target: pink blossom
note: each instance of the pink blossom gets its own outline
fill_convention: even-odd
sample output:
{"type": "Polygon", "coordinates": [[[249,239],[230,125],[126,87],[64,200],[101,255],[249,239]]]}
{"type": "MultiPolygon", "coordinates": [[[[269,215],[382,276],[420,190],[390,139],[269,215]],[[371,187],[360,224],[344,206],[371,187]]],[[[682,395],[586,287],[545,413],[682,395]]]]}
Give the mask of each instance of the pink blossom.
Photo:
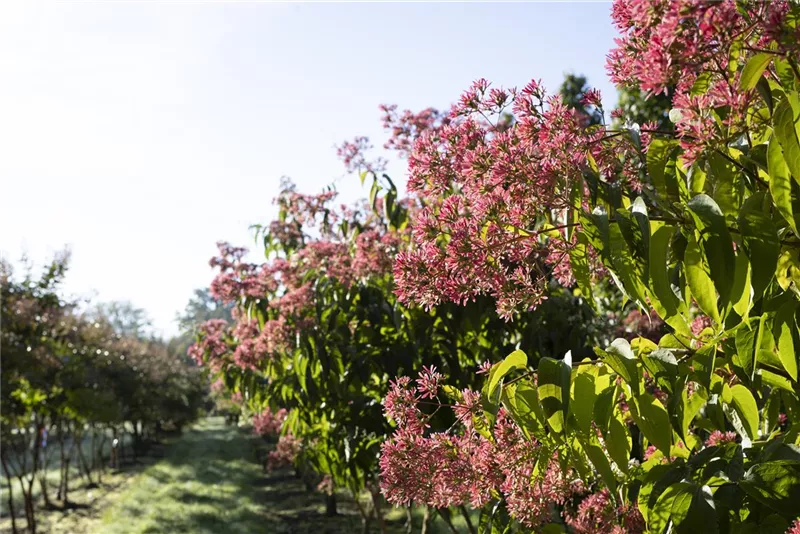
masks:
{"type": "Polygon", "coordinates": [[[280,437],[275,449],[269,452],[267,458],[267,468],[271,471],[294,463],[302,449],[302,442],[290,433],[286,433],[280,437]]]}
{"type": "Polygon", "coordinates": [[[279,435],[284,422],[288,414],[286,410],[282,408],[273,413],[268,407],[259,414],[254,415],[253,422],[254,433],[259,436],[268,437],[279,435]]]}
{"type": "Polygon", "coordinates": [[[705,441],[705,447],[718,446],[727,443],[735,442],[737,437],[736,433],[731,431],[723,432],[719,430],[714,430],[705,441]]]}
{"type": "Polygon", "coordinates": [[[583,498],[578,506],[576,517],[568,517],[566,522],[576,534],[613,534],[617,533],[640,534],[644,531],[645,526],[643,518],[637,507],[626,505],[618,507],[612,502],[608,489],[604,489],[583,498]]]}

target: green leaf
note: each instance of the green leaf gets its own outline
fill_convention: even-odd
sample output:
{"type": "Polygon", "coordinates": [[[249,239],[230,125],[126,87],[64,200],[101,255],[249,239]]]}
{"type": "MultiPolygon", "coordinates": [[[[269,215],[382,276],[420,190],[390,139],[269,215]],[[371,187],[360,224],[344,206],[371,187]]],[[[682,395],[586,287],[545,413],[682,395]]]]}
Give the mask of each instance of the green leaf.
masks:
{"type": "Polygon", "coordinates": [[[745,474],[739,485],[748,495],[787,518],[795,518],[798,512],[798,503],[800,503],[800,463],[789,460],[779,460],[754,465],[745,474]]]}
{"type": "Polygon", "coordinates": [[[762,74],[772,59],[773,54],[763,53],[759,53],[754,55],[749,59],[741,73],[740,82],[740,87],[745,91],[754,89],[756,86],[762,74]]]}
{"type": "Polygon", "coordinates": [[[749,260],[745,254],[740,253],[736,255],[736,261],[734,267],[734,282],[731,293],[731,301],[733,310],[745,321],[749,316],[750,308],[753,300],[749,260]]]}
{"type": "Polygon", "coordinates": [[[648,393],[644,393],[634,398],[634,402],[630,403],[631,413],[642,434],[666,456],[669,456],[670,448],[672,444],[672,429],[669,416],[663,405],[654,397],[648,393]]]}
{"type": "Polygon", "coordinates": [[[571,410],[575,417],[579,430],[585,434],[590,433],[596,396],[595,383],[594,376],[588,373],[578,373],[573,382],[573,395],[571,403],[571,410]]]}
{"type": "Polygon", "coordinates": [[[711,81],[711,72],[704,72],[698,75],[694,82],[690,91],[691,96],[698,96],[704,94],[709,90],[711,81]]]}
{"type": "Polygon", "coordinates": [[[608,488],[613,493],[616,489],[617,482],[609,461],[596,435],[592,434],[587,441],[581,441],[585,451],[592,464],[600,475],[608,488]]]}
{"type": "Polygon", "coordinates": [[[691,361],[694,369],[693,375],[699,383],[703,385],[707,389],[711,389],[711,378],[715,367],[716,353],[716,346],[713,342],[704,345],[696,352],[691,361]]]}
{"type": "Polygon", "coordinates": [[[741,420],[743,424],[743,428],[749,438],[752,440],[758,439],[758,430],[759,418],[757,405],[752,393],[743,384],[736,384],[731,388],[732,400],[732,405],[741,420]]]}
{"type": "Polygon", "coordinates": [[[626,425],[618,408],[612,410],[612,415],[609,421],[608,430],[604,435],[609,454],[620,470],[626,473],[628,472],[628,464],[630,457],[632,447],[632,443],[630,435],[626,425]]]}
{"type": "Polygon", "coordinates": [[[784,99],[776,108],[773,119],[774,134],[778,141],[782,150],[785,162],[794,179],[800,183],[800,143],[794,121],[794,113],[788,100],[784,99]]]}
{"type": "Polygon", "coordinates": [[[709,268],[711,278],[719,294],[722,307],[728,304],[734,279],[734,274],[730,268],[735,263],[735,255],[732,242],[723,213],[714,200],[706,195],[700,194],[691,199],[688,204],[691,211],[695,216],[695,220],[702,237],[702,245],[709,268]]]}
{"type": "Polygon", "coordinates": [[[577,233],[577,242],[569,251],[571,269],[580,290],[583,296],[590,305],[594,308],[596,305],[594,301],[589,261],[588,237],[582,232],[577,233]]]}
{"type": "Polygon", "coordinates": [[[708,157],[707,177],[703,188],[710,196],[702,195],[711,200],[723,215],[735,217],[743,199],[744,188],[744,182],[741,178],[741,172],[732,161],[720,154],[715,152],[708,157]]]}
{"type": "Polygon", "coordinates": [[[693,494],[695,489],[693,484],[688,482],[678,482],[668,487],[658,498],[655,504],[649,514],[648,529],[651,532],[661,534],[667,527],[671,519],[674,523],[680,523],[687,515],[693,494]]]}
{"type": "Polygon", "coordinates": [[[673,383],[678,374],[678,366],[677,361],[672,351],[668,349],[660,348],[641,358],[644,366],[656,382],[659,387],[666,390],[671,393],[673,383]]]}
{"type": "Polygon", "coordinates": [[[763,204],[764,192],[753,194],[743,206],[738,219],[739,228],[742,234],[746,251],[751,265],[751,280],[754,301],[759,299],[775,274],[780,250],[780,242],[778,236],[777,229],[768,214],[760,209],[763,204]]]}
{"type": "Polygon", "coordinates": [[[545,420],[539,400],[537,389],[525,381],[520,381],[503,389],[503,402],[506,408],[509,412],[514,420],[527,435],[533,436],[540,440],[546,438],[545,420]]]}
{"type": "Polygon", "coordinates": [[[791,377],[795,381],[797,381],[797,355],[794,345],[793,332],[795,329],[795,311],[797,307],[796,301],[789,301],[780,307],[777,312],[773,324],[773,332],[779,359],[784,369],[791,377]]]}
{"type": "Polygon", "coordinates": [[[766,104],[771,116],[774,111],[774,102],[771,89],[767,80],[764,76],[761,76],[757,83],[756,87],[760,95],[766,104]]]}
{"type": "Polygon", "coordinates": [[[777,209],[781,214],[795,234],[800,236],[800,232],[798,232],[798,223],[794,211],[792,197],[793,181],[779,144],[777,138],[773,137],[769,142],[767,152],[767,159],[770,178],[769,185],[770,194],[777,209]]]}
{"type": "Polygon", "coordinates": [[[595,352],[621,377],[629,384],[635,393],[638,393],[640,387],[639,382],[639,374],[636,365],[636,358],[631,349],[628,341],[619,337],[613,341],[609,347],[604,351],[595,347],[595,352]]]}
{"type": "Polygon", "coordinates": [[[653,183],[658,194],[665,199],[672,199],[677,200],[677,195],[667,187],[667,178],[665,169],[677,146],[677,144],[673,141],[661,138],[656,138],[651,141],[647,151],[647,169],[653,183]]]}
{"type": "Polygon", "coordinates": [[[633,249],[626,239],[624,229],[632,229],[634,225],[629,220],[630,214],[624,210],[618,210],[616,217],[617,224],[610,224],[609,229],[610,258],[615,272],[622,284],[627,294],[638,302],[640,306],[647,308],[647,301],[645,284],[645,267],[642,261],[637,258],[638,254],[634,254],[633,249]]]}
{"type": "Polygon", "coordinates": [[[653,532],[658,532],[652,529],[650,512],[655,505],[660,495],[672,484],[680,481],[682,477],[681,469],[677,468],[674,464],[656,464],[647,472],[643,480],[637,499],[638,508],[653,532]]]}
{"type": "Polygon", "coordinates": [[[673,503],[673,520],[675,521],[678,533],[694,534],[700,532],[707,534],[716,534],[718,530],[716,518],[717,515],[713,495],[710,488],[705,486],[695,486],[691,499],[689,507],[685,512],[681,509],[676,513],[676,506],[683,507],[686,498],[682,496],[680,502],[677,497],[673,503]],[[676,520],[680,514],[684,515],[680,521],[676,520]]]}
{"type": "MultiPolygon", "coordinates": [[[[676,230],[674,226],[651,222],[652,234],[650,238],[649,257],[649,273],[652,281],[651,289],[664,310],[665,320],[678,315],[685,307],[682,302],[673,291],[670,284],[668,271],[670,242],[676,230]]],[[[684,320],[680,320],[684,327],[679,331],[688,335],[689,329],[684,320]]]]}
{"type": "Polygon", "coordinates": [[[736,355],[742,368],[745,370],[749,379],[753,380],[758,360],[758,353],[757,349],[760,344],[761,326],[764,316],[753,318],[745,322],[742,327],[737,330],[735,337],[736,355]]]}
{"type": "Polygon", "coordinates": [[[546,357],[541,359],[537,372],[537,380],[539,397],[546,420],[553,431],[557,433],[564,432],[565,424],[569,414],[570,386],[570,367],[563,361],[546,357]]]}
{"type": "Polygon", "coordinates": [[[713,319],[716,324],[720,324],[720,316],[717,307],[717,297],[714,284],[709,274],[709,270],[704,261],[701,249],[693,234],[690,234],[684,256],[684,261],[686,276],[689,287],[697,302],[701,310],[707,315],[713,319]]]}
{"type": "Polygon", "coordinates": [[[681,391],[680,420],[680,428],[677,429],[680,436],[686,443],[688,439],[688,430],[690,425],[699,411],[706,403],[708,399],[708,395],[704,388],[700,387],[696,387],[693,394],[690,398],[685,388],[681,391]]]}
{"type": "Polygon", "coordinates": [[[494,368],[490,374],[487,390],[488,396],[490,399],[494,398],[496,390],[502,379],[513,370],[520,369],[525,369],[527,365],[527,356],[522,350],[515,350],[494,368]]]}

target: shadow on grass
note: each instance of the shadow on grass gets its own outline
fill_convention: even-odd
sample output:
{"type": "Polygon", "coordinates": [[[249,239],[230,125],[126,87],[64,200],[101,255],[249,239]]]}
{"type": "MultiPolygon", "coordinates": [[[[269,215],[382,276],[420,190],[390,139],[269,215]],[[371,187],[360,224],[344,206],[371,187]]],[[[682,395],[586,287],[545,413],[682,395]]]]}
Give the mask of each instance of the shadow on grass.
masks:
{"type": "Polygon", "coordinates": [[[273,533],[292,533],[335,534],[360,531],[360,518],[353,503],[341,502],[339,517],[325,517],[323,495],[307,492],[301,480],[286,471],[264,475],[254,455],[254,439],[237,428],[225,426],[221,419],[212,419],[204,421],[194,429],[185,433],[168,451],[164,458],[141,473],[136,480],[104,514],[102,526],[95,531],[110,534],[147,533],[218,533],[230,534],[266,532],[273,533]]]}

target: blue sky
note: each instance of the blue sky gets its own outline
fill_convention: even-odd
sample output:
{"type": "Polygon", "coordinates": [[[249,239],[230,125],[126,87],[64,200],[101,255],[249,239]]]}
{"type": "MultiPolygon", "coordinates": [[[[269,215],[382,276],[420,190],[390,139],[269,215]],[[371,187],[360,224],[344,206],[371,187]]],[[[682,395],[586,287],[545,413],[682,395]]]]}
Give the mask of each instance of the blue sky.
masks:
{"type": "MultiPolygon", "coordinates": [[[[207,286],[213,275],[207,263],[219,240],[250,244],[249,224],[269,221],[281,175],[291,176],[303,192],[315,192],[335,180],[344,200],[363,196],[357,178],[345,177],[333,145],[356,135],[369,135],[377,147],[383,143],[378,104],[395,102],[402,108],[447,107],[475,78],[484,77],[495,85],[522,87],[534,77],[555,90],[566,72],[584,73],[603,93],[608,108],[617,97],[603,66],[615,34],[609,18],[610,3],[444,4],[88,3],[46,4],[6,1],[0,7],[0,251],[12,261],[25,252],[39,263],[67,245],[73,260],[66,287],[69,294],[103,300],[128,300],[150,312],[159,333],[175,334],[174,316],[186,303],[194,288],[207,286]]],[[[403,183],[404,164],[394,161],[390,172],[403,183]]]]}

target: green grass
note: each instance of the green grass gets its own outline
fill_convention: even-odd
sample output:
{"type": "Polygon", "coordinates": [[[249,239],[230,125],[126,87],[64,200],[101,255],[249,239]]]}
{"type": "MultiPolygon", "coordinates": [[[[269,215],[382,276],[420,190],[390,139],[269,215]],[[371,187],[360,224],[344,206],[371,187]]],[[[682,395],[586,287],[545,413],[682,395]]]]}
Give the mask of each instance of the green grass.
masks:
{"type": "MultiPolygon", "coordinates": [[[[207,418],[161,449],[167,453],[143,458],[149,465],[109,474],[103,487],[88,491],[80,487],[75,488],[74,501],[84,505],[75,510],[40,512],[41,531],[62,534],[118,534],[197,533],[248,534],[255,533],[340,534],[361,532],[361,518],[351,497],[337,493],[339,516],[331,518],[325,516],[323,495],[306,490],[302,482],[288,470],[265,474],[255,459],[254,449],[259,440],[241,429],[225,425],[222,418],[207,418]]],[[[404,532],[405,511],[386,507],[389,534],[404,532]]],[[[438,517],[431,521],[428,532],[436,534],[450,533],[443,521],[438,517]]],[[[458,531],[467,532],[462,517],[454,517],[458,531]]],[[[415,532],[419,532],[421,510],[415,509],[415,532]]],[[[371,533],[379,532],[377,521],[372,521],[371,533]]]]}

